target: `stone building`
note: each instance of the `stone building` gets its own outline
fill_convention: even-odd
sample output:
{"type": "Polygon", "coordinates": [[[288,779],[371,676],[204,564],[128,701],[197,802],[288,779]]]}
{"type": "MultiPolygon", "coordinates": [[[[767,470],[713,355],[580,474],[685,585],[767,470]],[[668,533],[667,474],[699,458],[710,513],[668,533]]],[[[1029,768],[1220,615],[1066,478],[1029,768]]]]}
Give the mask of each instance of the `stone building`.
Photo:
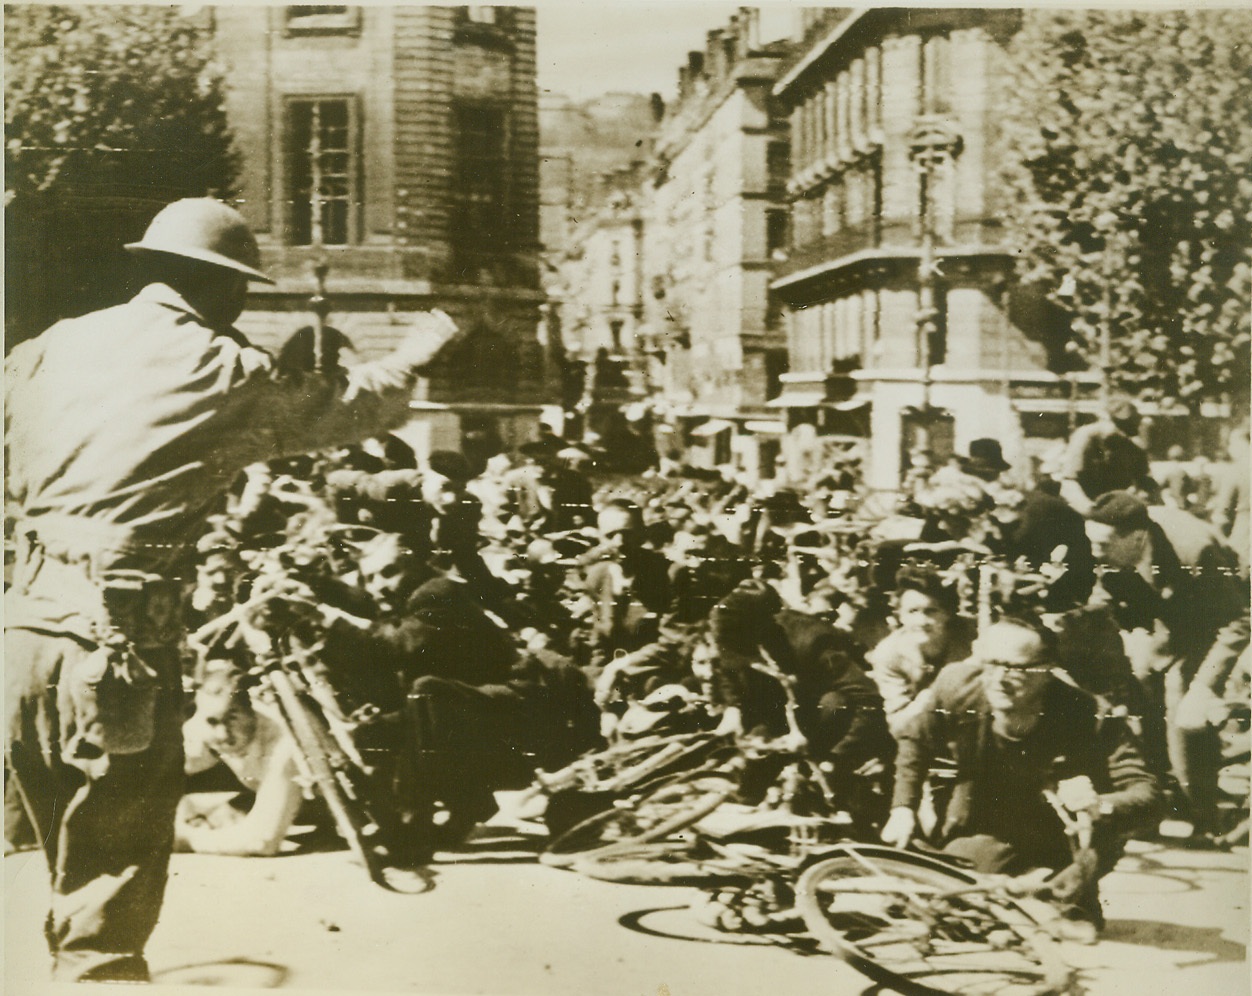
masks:
{"type": "Polygon", "coordinates": [[[708,32],[706,50],[693,52],[679,72],[678,95],[659,120],[651,182],[645,186],[642,317],[637,346],[650,360],[649,380],[679,437],[679,449],[694,449],[695,462],[739,463],[749,474],[771,476],[783,425],[768,401],[778,393],[778,378],[786,363],[786,342],[778,315],[771,309],[769,291],[773,253],[784,246],[787,218],[783,186],[787,173],[788,137],[786,118],[776,112],[771,90],[782,65],[787,42],[759,43],[759,11],[743,7],[725,27],[708,32]]]}
{"type": "Polygon", "coordinates": [[[641,269],[642,217],[640,209],[640,173],[651,147],[657,97],[615,92],[579,102],[559,94],[544,94],[540,104],[541,211],[540,218],[550,323],[559,329],[565,390],[563,401],[568,420],[562,417],[563,428],[570,434],[588,433],[611,439],[622,420],[621,410],[647,391],[633,348],[642,308],[641,269]]]}
{"type": "Polygon", "coordinates": [[[411,313],[438,306],[451,314],[466,334],[451,357],[420,386],[414,400],[415,422],[406,433],[420,448],[459,448],[465,433],[506,445],[528,438],[541,405],[556,397],[537,336],[543,299],[539,273],[538,145],[535,10],[527,7],[320,5],[214,7],[215,31],[229,86],[228,115],[243,154],[242,208],[261,242],[263,264],[278,284],[254,289],[240,328],[261,343],[277,347],[299,326],[309,324],[314,265],[325,263],[329,323],[347,335],[357,353],[366,358],[385,352],[404,331],[411,313]]]}
{"type": "Polygon", "coordinates": [[[643,218],[640,208],[640,163],[608,172],[601,177],[603,188],[599,206],[574,229],[561,269],[565,279],[564,324],[567,345],[576,350],[589,361],[602,351],[622,362],[637,352],[637,336],[643,308],[643,218]]]}
{"type": "Polygon", "coordinates": [[[1013,255],[1003,227],[1008,195],[998,175],[1002,94],[1011,83],[1006,43],[1018,27],[1020,12],[1005,9],[829,8],[806,11],[795,54],[772,89],[791,117],[791,171],[786,187],[792,210],[791,246],[771,285],[785,312],[791,366],[779,404],[787,414],[789,430],[820,450],[824,441],[863,438],[868,452],[867,479],[874,488],[895,489],[912,462],[942,462],[977,437],[997,436],[1011,460],[1024,461],[1067,432],[1077,411],[1092,407],[1092,384],[1080,376],[1061,376],[1066,323],[1012,279],[1013,255]]]}

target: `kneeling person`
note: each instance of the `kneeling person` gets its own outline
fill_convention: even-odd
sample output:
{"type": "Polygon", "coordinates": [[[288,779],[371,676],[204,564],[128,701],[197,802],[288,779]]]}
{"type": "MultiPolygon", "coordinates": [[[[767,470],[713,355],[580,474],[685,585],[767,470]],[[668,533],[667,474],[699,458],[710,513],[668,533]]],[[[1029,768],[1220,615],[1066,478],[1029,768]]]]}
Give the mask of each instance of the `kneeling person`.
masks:
{"type": "Polygon", "coordinates": [[[917,832],[916,812],[931,765],[938,758],[954,759],[955,770],[950,799],[934,830],[935,843],[954,856],[969,860],[977,871],[1018,875],[1043,867],[1059,873],[1050,880],[1051,896],[1069,906],[1072,917],[1102,926],[1096,881],[1113,868],[1127,839],[1138,830],[1152,826],[1160,803],[1159,787],[1145,764],[1138,742],[1121,719],[1104,714],[1100,700],[1060,680],[1054,675],[1049,634],[1026,621],[1004,619],[987,627],[975,642],[972,660],[947,666],[935,680],[932,705],[900,740],[891,816],[882,833],[883,841],[905,847],[917,832]],[[1053,790],[1068,811],[1089,813],[1093,821],[1091,847],[1080,854],[1071,847],[1062,819],[1045,796],[1053,790]]]}

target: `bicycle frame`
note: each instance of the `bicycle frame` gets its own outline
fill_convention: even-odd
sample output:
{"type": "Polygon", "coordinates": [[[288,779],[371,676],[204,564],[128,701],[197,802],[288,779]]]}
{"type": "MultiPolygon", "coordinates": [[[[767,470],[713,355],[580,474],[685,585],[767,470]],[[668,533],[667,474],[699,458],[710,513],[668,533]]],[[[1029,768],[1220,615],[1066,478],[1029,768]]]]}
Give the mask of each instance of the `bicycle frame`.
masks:
{"type": "Polygon", "coordinates": [[[272,694],[278,717],[295,745],[295,760],[300,784],[309,798],[315,792],[325,800],[341,837],[364,867],[373,882],[392,891],[401,891],[388,879],[387,870],[396,867],[393,857],[401,834],[401,824],[371,798],[370,780],[376,769],[365,762],[351,738],[352,724],[344,717],[330,687],[321,678],[309,672],[306,655],[282,647],[261,662],[263,679],[272,694]]]}

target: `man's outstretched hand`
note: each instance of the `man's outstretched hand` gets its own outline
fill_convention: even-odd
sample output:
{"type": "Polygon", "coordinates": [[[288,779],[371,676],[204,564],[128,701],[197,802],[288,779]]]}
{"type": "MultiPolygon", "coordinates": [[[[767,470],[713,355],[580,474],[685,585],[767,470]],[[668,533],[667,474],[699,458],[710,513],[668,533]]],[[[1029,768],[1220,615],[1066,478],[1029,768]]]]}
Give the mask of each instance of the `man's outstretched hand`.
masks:
{"type": "Polygon", "coordinates": [[[441,309],[416,314],[412,322],[409,331],[396,350],[396,356],[411,367],[420,368],[434,360],[450,341],[457,337],[459,330],[455,322],[441,309]]]}

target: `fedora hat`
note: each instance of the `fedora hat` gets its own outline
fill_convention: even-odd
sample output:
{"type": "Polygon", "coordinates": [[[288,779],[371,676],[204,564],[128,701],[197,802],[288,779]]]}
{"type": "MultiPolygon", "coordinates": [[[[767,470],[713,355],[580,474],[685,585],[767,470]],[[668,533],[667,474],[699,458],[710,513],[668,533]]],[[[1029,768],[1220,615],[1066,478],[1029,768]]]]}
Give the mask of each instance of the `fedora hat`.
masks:
{"type": "Polygon", "coordinates": [[[969,448],[969,455],[964,462],[964,466],[967,471],[976,475],[982,473],[998,474],[1009,469],[1011,465],[1003,458],[1000,441],[990,438],[981,438],[971,441],[969,448]]]}

